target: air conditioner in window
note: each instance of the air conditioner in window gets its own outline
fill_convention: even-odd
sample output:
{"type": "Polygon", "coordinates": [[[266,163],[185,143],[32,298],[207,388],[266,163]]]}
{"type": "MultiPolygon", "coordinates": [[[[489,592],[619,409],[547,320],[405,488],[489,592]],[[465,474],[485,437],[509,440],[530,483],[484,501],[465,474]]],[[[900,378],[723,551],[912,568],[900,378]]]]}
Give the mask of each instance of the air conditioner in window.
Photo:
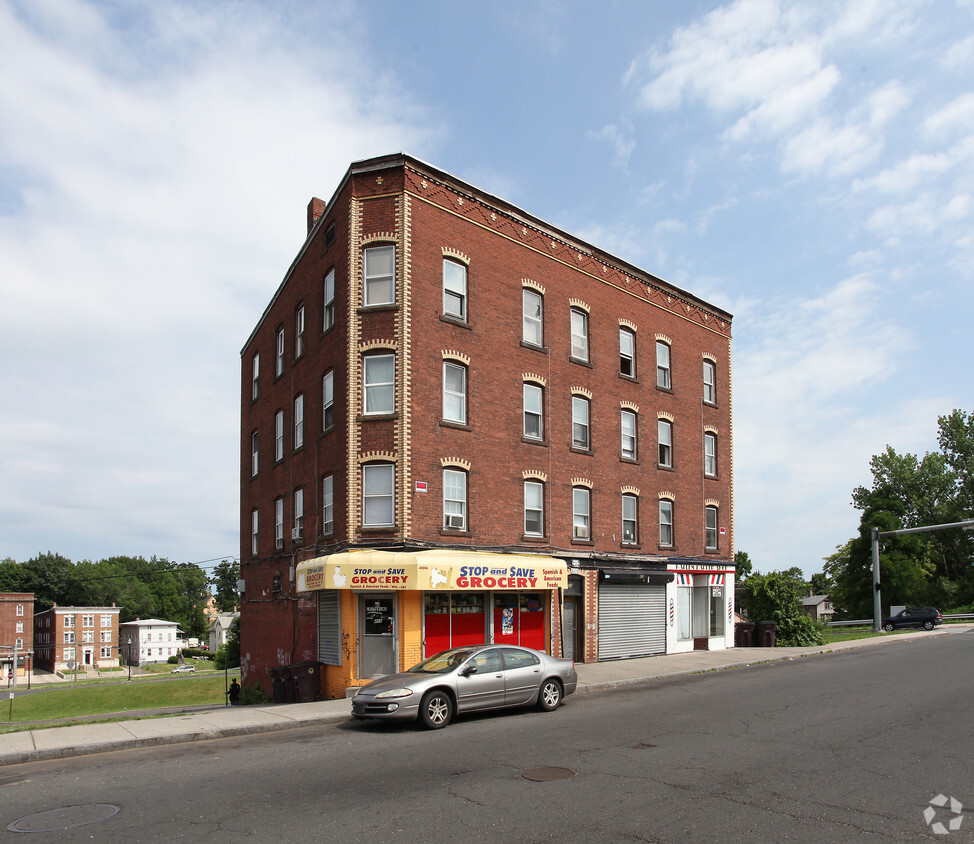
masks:
{"type": "Polygon", "coordinates": [[[275,541],[275,548],[280,549],[284,547],[284,541],[283,537],[277,537],[275,541]]]}
{"type": "Polygon", "coordinates": [[[446,527],[453,529],[464,529],[464,519],[463,515],[450,514],[446,516],[446,527]]]}
{"type": "Polygon", "coordinates": [[[589,539],[589,530],[587,526],[575,526],[574,529],[574,538],[579,539],[589,539]]]}
{"type": "Polygon", "coordinates": [[[298,541],[303,539],[303,527],[300,526],[292,528],[291,537],[293,541],[298,541]]]}

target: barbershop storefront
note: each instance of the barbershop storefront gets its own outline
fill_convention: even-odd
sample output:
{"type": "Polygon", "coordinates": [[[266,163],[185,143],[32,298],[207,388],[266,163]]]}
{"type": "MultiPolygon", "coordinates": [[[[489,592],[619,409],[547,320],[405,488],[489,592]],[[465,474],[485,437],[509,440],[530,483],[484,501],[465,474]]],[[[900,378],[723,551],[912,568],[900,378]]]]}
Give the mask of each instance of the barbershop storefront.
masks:
{"type": "Polygon", "coordinates": [[[416,552],[350,551],[304,561],[297,566],[297,592],[318,596],[318,656],[324,665],[323,690],[326,697],[343,697],[346,690],[378,677],[402,671],[426,657],[451,647],[488,642],[516,644],[551,652],[552,618],[557,620],[558,590],[567,587],[567,565],[548,556],[437,549],[416,552]]]}

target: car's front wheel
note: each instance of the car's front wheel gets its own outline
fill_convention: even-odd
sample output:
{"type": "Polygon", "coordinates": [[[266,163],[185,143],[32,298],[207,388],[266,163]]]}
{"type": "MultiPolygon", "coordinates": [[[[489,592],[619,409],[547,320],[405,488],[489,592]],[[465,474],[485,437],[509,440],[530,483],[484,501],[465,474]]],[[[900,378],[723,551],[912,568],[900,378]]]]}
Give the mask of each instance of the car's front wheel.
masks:
{"type": "Polygon", "coordinates": [[[543,682],[539,690],[538,703],[538,708],[544,711],[554,711],[559,705],[562,698],[562,689],[560,684],[557,680],[549,678],[543,682]]]}
{"type": "Polygon", "coordinates": [[[933,622],[928,620],[924,622],[923,626],[925,630],[929,631],[933,629],[934,628],[934,624],[933,622]]]}
{"type": "Polygon", "coordinates": [[[884,630],[888,632],[891,632],[895,629],[893,624],[892,623],[888,623],[884,625],[884,630]]]}
{"type": "Polygon", "coordinates": [[[426,693],[422,699],[419,710],[420,721],[427,729],[439,729],[448,725],[453,718],[453,701],[446,692],[435,690],[426,693]]]}

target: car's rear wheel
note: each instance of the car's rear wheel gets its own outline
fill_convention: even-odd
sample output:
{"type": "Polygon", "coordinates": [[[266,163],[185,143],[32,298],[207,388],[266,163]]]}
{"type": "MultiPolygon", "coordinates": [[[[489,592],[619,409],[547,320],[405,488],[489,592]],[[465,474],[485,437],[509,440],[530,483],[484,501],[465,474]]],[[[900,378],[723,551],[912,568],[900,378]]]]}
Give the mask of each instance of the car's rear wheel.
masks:
{"type": "Polygon", "coordinates": [[[928,620],[924,622],[923,626],[925,630],[931,630],[934,628],[934,624],[932,621],[928,620]]]}
{"type": "Polygon", "coordinates": [[[562,688],[558,680],[550,678],[542,683],[539,692],[537,705],[540,710],[547,711],[553,711],[558,707],[562,699],[562,688]]]}
{"type": "Polygon", "coordinates": [[[891,632],[895,629],[893,624],[892,623],[888,623],[884,625],[884,630],[888,632],[891,632]]]}
{"type": "Polygon", "coordinates": [[[419,710],[420,721],[427,729],[439,729],[448,725],[453,718],[453,701],[446,692],[435,690],[426,693],[422,699],[419,710]]]}

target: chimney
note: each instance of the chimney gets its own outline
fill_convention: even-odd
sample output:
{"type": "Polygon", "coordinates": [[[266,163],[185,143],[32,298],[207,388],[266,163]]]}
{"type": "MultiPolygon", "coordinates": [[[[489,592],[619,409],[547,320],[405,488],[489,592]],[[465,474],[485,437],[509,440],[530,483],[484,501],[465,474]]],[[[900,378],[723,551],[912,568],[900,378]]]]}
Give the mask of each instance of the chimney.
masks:
{"type": "Polygon", "coordinates": [[[316,223],[323,213],[326,206],[324,201],[314,196],[309,203],[307,209],[307,229],[309,234],[316,223]]]}

